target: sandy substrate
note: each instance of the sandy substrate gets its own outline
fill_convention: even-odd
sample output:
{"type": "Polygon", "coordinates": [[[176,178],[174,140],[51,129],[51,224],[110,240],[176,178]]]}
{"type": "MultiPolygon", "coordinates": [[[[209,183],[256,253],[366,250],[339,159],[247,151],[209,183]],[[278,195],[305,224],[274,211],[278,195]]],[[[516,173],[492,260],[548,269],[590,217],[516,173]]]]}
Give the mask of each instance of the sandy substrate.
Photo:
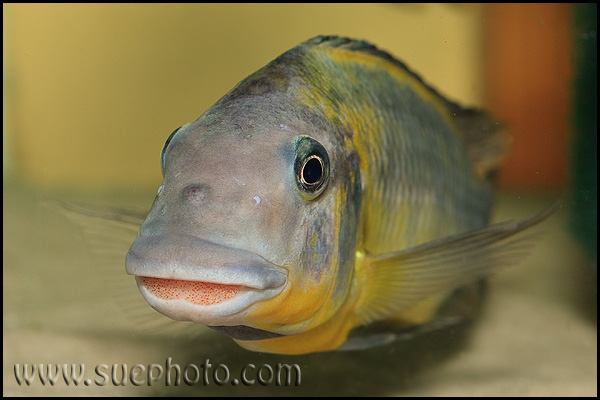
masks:
{"type": "MultiPolygon", "coordinates": [[[[114,238],[119,242],[110,254],[98,255],[91,251],[81,228],[55,208],[44,206],[42,200],[47,198],[15,184],[5,184],[3,190],[3,394],[15,396],[124,395],[315,395],[492,396],[597,396],[597,272],[566,231],[567,213],[564,209],[543,224],[544,234],[528,259],[519,266],[506,269],[492,279],[480,318],[473,325],[438,332],[410,341],[361,352],[335,352],[293,357],[253,353],[238,347],[228,338],[209,329],[185,323],[172,323],[149,308],[138,293],[133,278],[124,273],[124,255],[133,237],[126,235],[114,238]],[[67,385],[61,375],[54,385],[41,383],[38,374],[29,384],[18,382],[23,367],[48,363],[59,367],[84,364],[84,383],[67,385]],[[169,358],[193,379],[196,366],[202,376],[206,372],[208,384],[203,383],[204,375],[195,386],[166,384],[164,370],[169,358]],[[269,370],[276,374],[278,364],[297,365],[301,373],[300,386],[277,386],[275,379],[269,384],[269,370]],[[121,382],[123,364],[127,365],[127,374],[140,384],[114,385],[111,380],[111,367],[118,364],[116,379],[121,382]],[[161,365],[163,376],[149,386],[146,382],[148,368],[157,376],[159,367],[152,364],[161,365]],[[256,379],[252,385],[241,384],[241,372],[245,368],[247,380],[256,379]],[[259,370],[264,386],[256,376],[259,370]]],[[[537,212],[552,203],[551,196],[526,196],[504,195],[499,197],[494,220],[522,218],[537,212]]],[[[125,204],[148,207],[152,200],[152,194],[126,198],[125,204]]],[[[124,205],[123,196],[101,199],[107,204],[124,205]]],[[[171,381],[175,381],[176,372],[172,366],[171,381]]]]}

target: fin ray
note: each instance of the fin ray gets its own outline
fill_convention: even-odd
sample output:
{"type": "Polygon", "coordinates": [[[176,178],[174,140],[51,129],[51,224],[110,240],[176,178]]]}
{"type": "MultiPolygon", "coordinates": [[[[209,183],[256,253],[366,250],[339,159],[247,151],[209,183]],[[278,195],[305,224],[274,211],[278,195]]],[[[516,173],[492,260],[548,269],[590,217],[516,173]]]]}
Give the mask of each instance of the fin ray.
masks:
{"type": "Polygon", "coordinates": [[[131,244],[137,235],[140,226],[144,221],[147,211],[140,207],[130,208],[123,208],[100,205],[94,205],[54,200],[44,200],[45,205],[60,210],[69,220],[80,228],[87,243],[91,254],[91,264],[101,283],[106,288],[107,294],[123,312],[130,321],[132,326],[143,331],[164,328],[168,329],[172,326],[177,324],[161,315],[151,308],[147,304],[136,288],[134,279],[125,274],[125,256],[131,244]]]}
{"type": "Polygon", "coordinates": [[[527,230],[538,224],[562,206],[559,202],[546,210],[520,222],[509,221],[496,224],[472,231],[436,240],[399,252],[382,255],[364,254],[365,275],[363,284],[365,288],[357,306],[357,314],[361,323],[393,317],[414,306],[430,297],[477,281],[505,266],[518,263],[531,249],[534,235],[527,230]]]}

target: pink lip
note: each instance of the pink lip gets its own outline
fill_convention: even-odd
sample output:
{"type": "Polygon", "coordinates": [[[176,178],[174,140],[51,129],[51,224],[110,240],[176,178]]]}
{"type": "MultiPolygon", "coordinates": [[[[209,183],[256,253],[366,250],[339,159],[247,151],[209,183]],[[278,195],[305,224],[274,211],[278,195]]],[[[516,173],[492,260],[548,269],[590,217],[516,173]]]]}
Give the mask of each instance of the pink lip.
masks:
{"type": "Polygon", "coordinates": [[[236,296],[240,290],[241,285],[235,285],[212,283],[208,282],[158,278],[152,277],[140,277],[142,283],[150,293],[159,298],[165,300],[170,300],[181,299],[197,305],[214,305],[230,299],[236,296]]]}

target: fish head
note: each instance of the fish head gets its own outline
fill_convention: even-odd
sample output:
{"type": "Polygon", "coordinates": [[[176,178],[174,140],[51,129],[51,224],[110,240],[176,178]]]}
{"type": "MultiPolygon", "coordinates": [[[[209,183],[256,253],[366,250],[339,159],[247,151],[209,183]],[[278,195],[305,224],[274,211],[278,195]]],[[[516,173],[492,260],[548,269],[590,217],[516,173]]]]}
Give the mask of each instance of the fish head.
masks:
{"type": "Polygon", "coordinates": [[[162,152],[163,180],[150,211],[127,255],[126,272],[135,276],[141,293],[152,307],[172,319],[187,320],[214,327],[244,327],[248,338],[299,334],[326,321],[339,309],[351,288],[360,202],[360,182],[358,160],[339,126],[319,113],[292,100],[286,90],[274,91],[259,78],[250,79],[251,90],[234,91],[216,104],[197,120],[178,129],[168,139],[162,152]]]}

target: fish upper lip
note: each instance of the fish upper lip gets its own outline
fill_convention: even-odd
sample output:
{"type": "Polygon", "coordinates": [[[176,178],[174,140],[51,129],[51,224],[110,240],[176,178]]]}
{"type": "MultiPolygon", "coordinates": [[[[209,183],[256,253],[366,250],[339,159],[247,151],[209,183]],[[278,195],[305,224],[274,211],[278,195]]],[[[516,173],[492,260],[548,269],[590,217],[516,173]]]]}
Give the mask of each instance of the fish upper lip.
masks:
{"type": "Polygon", "coordinates": [[[220,284],[239,285],[258,290],[274,289],[283,286],[287,280],[287,271],[252,252],[217,244],[189,234],[158,234],[137,237],[127,253],[126,260],[126,272],[131,275],[170,279],[198,281],[220,284]]]}

